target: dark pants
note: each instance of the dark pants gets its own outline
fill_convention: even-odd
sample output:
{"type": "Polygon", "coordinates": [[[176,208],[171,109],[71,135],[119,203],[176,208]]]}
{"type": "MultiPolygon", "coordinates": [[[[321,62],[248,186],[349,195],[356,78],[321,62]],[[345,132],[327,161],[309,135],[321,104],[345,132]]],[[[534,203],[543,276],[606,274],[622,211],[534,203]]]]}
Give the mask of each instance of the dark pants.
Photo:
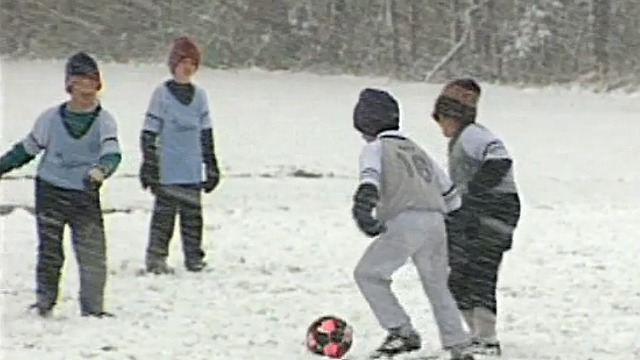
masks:
{"type": "Polygon", "coordinates": [[[448,283],[451,292],[460,310],[470,310],[479,307],[488,309],[497,314],[496,288],[498,279],[498,273],[503,256],[503,252],[490,252],[458,249],[457,251],[452,250],[450,256],[450,271],[448,283]]]}
{"type": "Polygon", "coordinates": [[[65,258],[63,248],[63,237],[65,225],[69,224],[71,231],[72,245],[77,259],[80,275],[80,305],[82,314],[97,314],[103,312],[103,298],[106,279],[106,242],[99,193],[95,191],[84,191],[63,189],[37,178],[35,192],[35,207],[39,240],[36,273],[36,291],[38,305],[45,308],[51,308],[57,303],[60,277],[65,258]]]}
{"type": "Polygon", "coordinates": [[[520,218],[520,203],[516,194],[506,194],[501,196],[485,199],[480,203],[466,205],[464,218],[463,233],[460,237],[450,238],[449,247],[449,288],[457,303],[460,310],[469,310],[480,307],[497,313],[496,289],[498,280],[498,276],[504,253],[511,248],[515,228],[520,218]]]}
{"type": "Polygon", "coordinates": [[[202,235],[203,225],[201,199],[201,190],[199,185],[167,185],[158,187],[155,191],[156,198],[151,221],[149,239],[146,256],[147,267],[157,264],[164,264],[169,253],[169,244],[174,231],[176,215],[179,215],[182,244],[184,256],[184,262],[187,267],[201,262],[205,255],[202,249],[202,235]]]}

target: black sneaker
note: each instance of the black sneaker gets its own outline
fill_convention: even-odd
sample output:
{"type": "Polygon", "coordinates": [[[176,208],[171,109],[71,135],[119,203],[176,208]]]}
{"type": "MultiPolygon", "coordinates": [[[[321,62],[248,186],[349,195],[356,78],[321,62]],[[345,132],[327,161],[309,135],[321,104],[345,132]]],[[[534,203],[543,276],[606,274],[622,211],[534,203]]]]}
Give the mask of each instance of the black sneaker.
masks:
{"type": "Polygon", "coordinates": [[[105,318],[113,318],[116,316],[112,313],[104,311],[96,312],[83,311],[81,315],[82,317],[86,317],[105,318]]]}
{"type": "Polygon", "coordinates": [[[475,360],[475,357],[473,355],[473,344],[468,343],[466,344],[455,345],[447,348],[451,355],[450,360],[475,360]]]}
{"type": "Polygon", "coordinates": [[[157,275],[170,275],[175,273],[174,269],[169,266],[165,263],[163,262],[156,262],[154,263],[150,263],[146,265],[146,271],[147,273],[151,273],[157,275]]]}
{"type": "Polygon", "coordinates": [[[207,267],[207,263],[205,261],[201,260],[200,261],[190,262],[186,263],[185,266],[188,272],[200,272],[206,268],[207,267]]]}
{"type": "Polygon", "coordinates": [[[413,331],[407,336],[402,336],[396,331],[390,331],[385,339],[378,349],[374,353],[370,355],[369,359],[378,359],[387,357],[391,357],[398,354],[421,350],[421,337],[417,332],[413,331]]]}
{"type": "Polygon", "coordinates": [[[29,306],[29,310],[36,310],[38,315],[44,318],[50,317],[54,306],[53,305],[49,305],[38,303],[36,303],[29,306]]]}
{"type": "Polygon", "coordinates": [[[499,341],[495,340],[474,339],[472,343],[472,349],[473,353],[477,354],[493,356],[501,356],[502,354],[501,347],[499,341]]]}

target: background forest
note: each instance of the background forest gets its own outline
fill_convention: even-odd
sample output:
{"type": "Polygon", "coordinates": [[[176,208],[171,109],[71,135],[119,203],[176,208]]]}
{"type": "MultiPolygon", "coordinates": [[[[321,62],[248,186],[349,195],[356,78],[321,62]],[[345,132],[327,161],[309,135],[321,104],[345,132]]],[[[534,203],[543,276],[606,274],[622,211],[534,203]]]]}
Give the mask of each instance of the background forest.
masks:
{"type": "Polygon", "coordinates": [[[179,35],[188,34],[194,36],[205,50],[205,65],[216,68],[242,68],[253,67],[362,75],[380,75],[404,80],[435,81],[452,76],[471,75],[487,82],[530,85],[571,84],[593,85],[602,91],[640,85],[640,0],[251,0],[1,0],[0,51],[4,57],[33,58],[65,58],[73,51],[84,49],[107,61],[164,62],[170,40],[179,35]]]}

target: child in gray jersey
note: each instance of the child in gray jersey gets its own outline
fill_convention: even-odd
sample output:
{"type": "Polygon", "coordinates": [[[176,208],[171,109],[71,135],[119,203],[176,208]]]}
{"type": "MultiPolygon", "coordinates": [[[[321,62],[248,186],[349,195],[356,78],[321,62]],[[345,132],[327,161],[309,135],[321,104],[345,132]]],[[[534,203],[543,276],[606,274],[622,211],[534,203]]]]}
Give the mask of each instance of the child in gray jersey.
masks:
{"type": "Polygon", "coordinates": [[[369,237],[376,237],[363,255],[354,271],[355,280],[362,294],[382,327],[388,331],[386,339],[372,355],[372,360],[421,349],[421,339],[408,316],[391,289],[391,277],[410,257],[418,271],[422,286],[431,305],[439,332],[442,346],[451,351],[452,359],[474,359],[467,349],[470,344],[468,334],[464,331],[460,313],[447,286],[448,259],[444,216],[459,207],[460,200],[455,187],[442,168],[426,154],[423,149],[399,131],[399,108],[396,100],[387,92],[375,89],[364,89],[360,94],[353,116],[354,126],[363,136],[367,142],[360,155],[360,182],[354,197],[353,216],[359,229],[369,237]]]}
{"type": "Polygon", "coordinates": [[[78,262],[80,275],[80,301],[81,315],[98,317],[113,316],[103,309],[104,289],[107,275],[106,262],[106,244],[99,189],[104,180],[113,174],[121,161],[116,122],[111,114],[101,106],[97,98],[101,85],[101,77],[96,60],[81,51],[70,58],[66,65],[66,80],[65,87],[71,98],[63,104],[49,108],[38,117],[31,132],[0,159],[0,176],[29,162],[42,152],[35,181],[35,208],[38,237],[38,252],[36,270],[36,302],[33,306],[41,316],[49,316],[57,302],[61,271],[64,263],[63,236],[65,225],[70,225],[72,242],[78,262]]]}
{"type": "Polygon", "coordinates": [[[199,272],[207,265],[204,260],[205,254],[202,248],[202,232],[203,224],[201,200],[201,191],[209,193],[217,187],[219,180],[219,171],[214,149],[213,131],[206,91],[193,83],[192,78],[200,65],[201,57],[200,50],[190,38],[182,37],[174,41],[169,57],[169,66],[173,78],[160,84],[153,93],[147,111],[141,135],[141,147],[143,154],[143,161],[140,171],[140,178],[143,188],[150,188],[155,197],[155,201],[146,253],[146,271],[157,274],[172,273],[173,269],[166,264],[169,243],[174,231],[175,217],[179,215],[185,267],[188,271],[199,272]],[[203,167],[206,174],[203,180],[203,167]]]}
{"type": "Polygon", "coordinates": [[[513,235],[520,216],[520,203],[512,166],[513,161],[502,140],[484,126],[476,123],[477,104],[481,91],[480,86],[473,79],[458,79],[446,85],[436,101],[433,116],[442,129],[444,135],[450,139],[448,153],[449,173],[462,195],[462,208],[449,217],[450,271],[449,285],[473,337],[475,351],[479,353],[499,355],[501,351],[496,332],[496,317],[497,313],[496,290],[499,269],[505,252],[511,248],[513,235]]]}

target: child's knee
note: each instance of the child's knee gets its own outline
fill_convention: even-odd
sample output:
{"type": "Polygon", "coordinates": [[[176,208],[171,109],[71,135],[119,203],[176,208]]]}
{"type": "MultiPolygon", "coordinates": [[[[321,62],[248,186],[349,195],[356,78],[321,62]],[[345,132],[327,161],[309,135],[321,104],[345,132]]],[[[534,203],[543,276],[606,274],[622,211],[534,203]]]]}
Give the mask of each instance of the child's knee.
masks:
{"type": "Polygon", "coordinates": [[[387,276],[381,271],[365,263],[362,262],[358,264],[354,270],[353,275],[354,278],[357,283],[362,282],[382,281],[389,280],[387,276]]]}

